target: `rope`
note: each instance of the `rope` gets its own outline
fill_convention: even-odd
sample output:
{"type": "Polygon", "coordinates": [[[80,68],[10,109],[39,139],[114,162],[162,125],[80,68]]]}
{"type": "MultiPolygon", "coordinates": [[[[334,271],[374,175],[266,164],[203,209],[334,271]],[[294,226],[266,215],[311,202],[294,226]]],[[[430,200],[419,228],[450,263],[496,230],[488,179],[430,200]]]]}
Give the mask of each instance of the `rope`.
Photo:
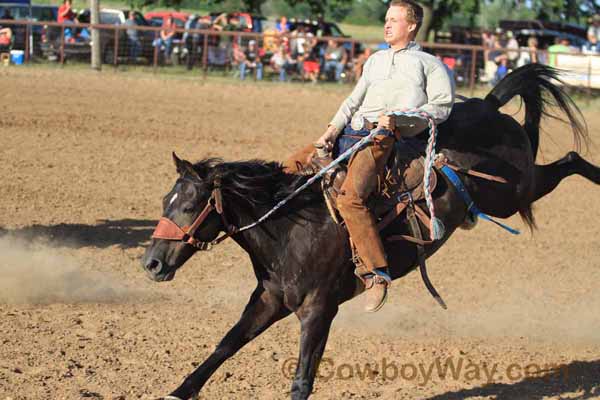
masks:
{"type": "Polygon", "coordinates": [[[405,116],[421,118],[427,121],[429,129],[429,136],[426,151],[424,177],[423,181],[425,198],[428,209],[430,213],[430,236],[431,240],[438,240],[444,237],[445,228],[441,220],[435,216],[435,210],[431,193],[429,188],[435,159],[435,149],[437,134],[437,128],[433,117],[428,113],[424,111],[416,109],[407,109],[401,111],[393,112],[394,115],[399,116],[405,116]]]}
{"type": "Polygon", "coordinates": [[[327,166],[322,169],[316,174],[299,187],[292,193],[282,200],[269,211],[253,223],[247,225],[239,228],[237,232],[241,232],[255,227],[264,221],[276,212],[280,208],[302,191],[311,185],[329,171],[334,168],[368,143],[372,142],[374,137],[378,134],[379,129],[375,127],[370,133],[340,155],[327,166]]]}
{"type": "MultiPolygon", "coordinates": [[[[429,137],[425,162],[424,185],[424,191],[427,205],[431,216],[430,235],[432,240],[441,239],[444,234],[444,227],[442,222],[436,217],[432,198],[429,188],[435,155],[435,147],[437,131],[435,122],[431,116],[426,112],[415,109],[392,112],[387,115],[406,116],[412,116],[427,120],[429,129],[429,137]]],[[[278,203],[270,210],[256,221],[252,223],[239,228],[236,233],[251,229],[259,225],[271,216],[279,209],[305,189],[310,186],[329,171],[371,142],[375,136],[379,133],[380,129],[375,127],[370,133],[340,155],[327,166],[323,168],[317,173],[285,198],[278,203]]]]}

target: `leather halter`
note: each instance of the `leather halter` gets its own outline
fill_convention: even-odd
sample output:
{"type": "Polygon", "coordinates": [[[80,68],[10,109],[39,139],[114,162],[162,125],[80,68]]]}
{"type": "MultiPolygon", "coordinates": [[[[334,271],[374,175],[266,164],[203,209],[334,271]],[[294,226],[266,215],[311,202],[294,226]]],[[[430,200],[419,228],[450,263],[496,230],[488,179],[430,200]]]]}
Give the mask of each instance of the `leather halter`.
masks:
{"type": "Polygon", "coordinates": [[[176,241],[181,241],[195,247],[199,250],[210,250],[212,246],[218,244],[238,231],[237,227],[228,224],[227,220],[223,211],[222,196],[220,185],[220,180],[216,179],[214,183],[214,188],[206,205],[190,226],[185,226],[181,227],[167,217],[161,217],[152,235],[152,239],[158,239],[176,241]],[[210,242],[203,242],[198,240],[194,237],[195,233],[212,211],[216,211],[220,216],[226,230],[225,234],[210,242]]]}

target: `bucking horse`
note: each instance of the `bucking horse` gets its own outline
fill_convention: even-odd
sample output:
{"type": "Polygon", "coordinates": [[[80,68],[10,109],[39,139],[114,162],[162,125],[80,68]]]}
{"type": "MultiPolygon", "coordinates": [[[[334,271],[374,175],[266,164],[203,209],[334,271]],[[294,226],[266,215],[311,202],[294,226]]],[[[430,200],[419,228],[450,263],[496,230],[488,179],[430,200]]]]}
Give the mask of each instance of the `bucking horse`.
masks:
{"type": "MultiPolygon", "coordinates": [[[[324,352],[331,325],[340,305],[364,291],[363,283],[355,274],[348,234],[344,226],[334,219],[320,190],[304,190],[268,219],[252,229],[239,232],[234,228],[250,224],[266,213],[310,177],[287,174],[281,163],[260,161],[224,162],[218,159],[207,159],[193,164],[172,154],[179,177],[163,201],[163,215],[142,260],[144,270],[155,282],[172,280],[177,270],[194,254],[229,237],[248,253],[257,280],[257,284],[239,320],[224,336],[212,354],[164,399],[188,399],[197,395],[215,371],[230,357],[273,324],[292,313],[300,320],[301,328],[299,357],[291,388],[291,399],[307,399],[311,394],[318,366],[324,352]]],[[[559,71],[539,64],[531,64],[515,70],[498,83],[484,99],[472,98],[456,103],[448,120],[438,127],[437,149],[459,167],[458,175],[473,204],[466,203],[463,195],[446,175],[436,171],[438,183],[432,195],[437,217],[445,227],[443,237],[424,245],[426,258],[435,253],[458,227],[468,221],[472,205],[492,217],[506,218],[519,213],[530,228],[536,228],[531,204],[554,190],[565,177],[578,174],[600,185],[600,170],[572,150],[559,160],[546,165],[535,164],[540,138],[540,123],[543,116],[556,117],[551,110],[558,110],[570,126],[577,148],[588,141],[586,124],[580,111],[561,85],[559,71]],[[498,109],[518,95],[525,104],[523,125],[498,109]],[[502,177],[502,182],[462,172],[469,170],[502,177]]],[[[417,268],[419,255],[415,243],[408,241],[385,242],[392,279],[400,278],[417,268]]],[[[406,219],[396,218],[381,233],[383,237],[409,234],[406,219]]]]}

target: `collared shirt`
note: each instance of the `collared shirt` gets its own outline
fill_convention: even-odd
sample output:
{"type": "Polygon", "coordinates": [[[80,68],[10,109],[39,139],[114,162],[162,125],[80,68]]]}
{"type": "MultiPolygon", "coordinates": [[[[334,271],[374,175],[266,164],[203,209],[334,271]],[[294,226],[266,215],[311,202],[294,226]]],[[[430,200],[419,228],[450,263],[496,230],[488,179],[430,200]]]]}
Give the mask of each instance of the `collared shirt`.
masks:
{"type": "MultiPolygon", "coordinates": [[[[454,84],[444,64],[435,57],[423,51],[417,43],[411,42],[404,48],[399,50],[389,49],[374,53],[365,63],[362,75],[350,96],[343,102],[331,123],[340,131],[352,120],[357,119],[361,121],[365,119],[375,123],[381,113],[417,108],[430,114],[438,124],[445,121],[450,114],[454,101],[454,84]]],[[[410,136],[419,132],[427,125],[416,123],[414,118],[398,118],[397,123],[403,134],[410,136]]]]}
{"type": "MultiPolygon", "coordinates": [[[[134,40],[132,41],[138,40],[138,31],[135,29],[128,29],[127,28],[126,33],[129,39],[134,40]]],[[[128,27],[134,28],[138,25],[135,21],[131,19],[127,19],[124,24],[124,25],[128,27]]]]}

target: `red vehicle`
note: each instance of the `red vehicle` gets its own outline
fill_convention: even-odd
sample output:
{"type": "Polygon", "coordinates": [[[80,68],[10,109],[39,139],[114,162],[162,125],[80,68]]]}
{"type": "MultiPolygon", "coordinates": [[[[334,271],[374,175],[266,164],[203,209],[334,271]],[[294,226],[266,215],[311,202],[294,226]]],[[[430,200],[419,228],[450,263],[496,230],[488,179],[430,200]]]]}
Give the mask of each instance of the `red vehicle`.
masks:
{"type": "Polygon", "coordinates": [[[179,28],[183,28],[190,14],[185,12],[163,11],[152,11],[144,14],[144,17],[149,21],[151,25],[156,26],[162,26],[164,21],[170,16],[172,17],[178,29],[179,28]]]}

